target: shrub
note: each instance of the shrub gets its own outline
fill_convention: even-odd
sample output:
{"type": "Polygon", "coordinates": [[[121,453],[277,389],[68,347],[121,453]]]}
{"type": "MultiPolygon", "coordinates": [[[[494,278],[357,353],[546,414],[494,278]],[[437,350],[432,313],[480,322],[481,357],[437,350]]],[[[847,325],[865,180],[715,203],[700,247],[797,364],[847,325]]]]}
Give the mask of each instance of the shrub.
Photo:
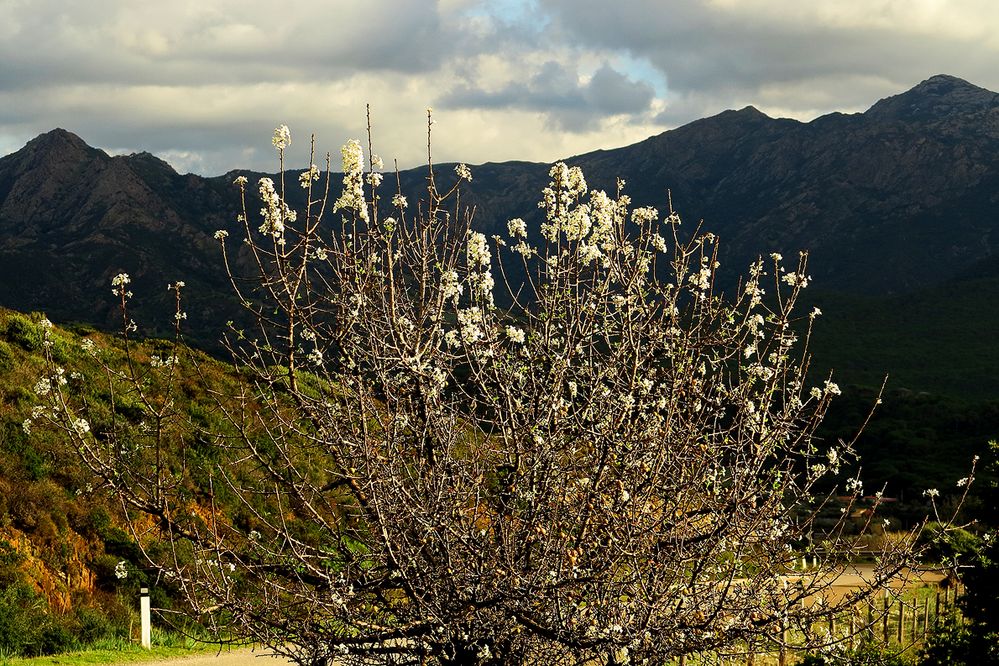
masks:
{"type": "MultiPolygon", "coordinates": [[[[825,598],[826,605],[802,601],[826,593],[822,575],[787,584],[797,545],[821,544],[821,571],[855,557],[855,541],[841,530],[861,492],[857,480],[821,493],[822,484],[853,458],[852,443],[819,443],[814,432],[839,388],[829,379],[807,386],[805,341],[818,312],[799,317],[794,307],[809,280],[805,254],[787,264],[776,254],[753,263],[739,289],[726,295],[716,285],[717,238],[684,232],[676,212],[635,208],[623,192],[589,191],[580,170],[558,163],[542,193],[540,229],[517,219],[491,241],[449,207],[473,174],[460,164],[443,192],[431,166],[424,203],[411,212],[403,192],[380,197],[381,173],[366,172],[359,142],[343,147],[344,188],[337,201],[325,201],[316,166],[299,176],[309,203],[296,215],[270,178],[261,179],[262,225],[240,217],[260,289],[239,296],[258,322],[256,334],[232,337],[227,344],[249,387],[218,398],[229,431],[211,431],[221,460],[193,479],[188,461],[168,457],[188,441],[169,425],[175,414],[176,369],[160,361],[118,376],[117,407],[132,412],[98,432],[88,427],[83,402],[53,391],[56,424],[117,495],[159,529],[167,544],[149,545],[143,555],[181,585],[191,605],[233,636],[254,638],[301,662],[366,663],[375,656],[441,665],[543,663],[654,663],[780,633],[788,621],[808,625],[857,600],[825,598]],[[833,496],[846,494],[844,510],[820,531],[820,510],[833,496]],[[226,513],[221,493],[232,495],[240,509],[226,513]],[[503,283],[514,264],[524,280],[503,283]],[[335,232],[321,221],[332,210],[335,232]]],[[[886,543],[873,584],[857,594],[860,598],[915,561],[911,535],[886,543]]],[[[128,322],[130,277],[122,272],[111,283],[128,322]]],[[[282,126],[273,137],[282,160],[289,132],[282,126]]],[[[185,319],[177,282],[177,323],[185,319]]],[[[803,648],[825,641],[809,633],[803,648]]],[[[216,233],[225,253],[228,231],[216,233]]]]}

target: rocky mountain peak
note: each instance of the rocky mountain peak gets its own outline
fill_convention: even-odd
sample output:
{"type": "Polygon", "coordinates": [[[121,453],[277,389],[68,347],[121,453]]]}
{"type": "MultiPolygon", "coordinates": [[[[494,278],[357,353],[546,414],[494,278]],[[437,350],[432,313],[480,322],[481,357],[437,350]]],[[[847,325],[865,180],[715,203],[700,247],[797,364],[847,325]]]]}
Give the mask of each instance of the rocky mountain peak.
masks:
{"type": "Polygon", "coordinates": [[[44,154],[45,156],[62,154],[64,158],[69,156],[88,157],[100,151],[91,147],[79,136],[62,128],[57,128],[40,135],[29,141],[22,150],[17,152],[29,155],[44,154]]]}
{"type": "Polygon", "coordinates": [[[999,94],[986,90],[957,77],[942,74],[930,77],[903,93],[880,100],[867,111],[865,115],[872,119],[889,121],[918,122],[946,120],[952,118],[966,118],[970,116],[990,112],[999,107],[999,94]]]}

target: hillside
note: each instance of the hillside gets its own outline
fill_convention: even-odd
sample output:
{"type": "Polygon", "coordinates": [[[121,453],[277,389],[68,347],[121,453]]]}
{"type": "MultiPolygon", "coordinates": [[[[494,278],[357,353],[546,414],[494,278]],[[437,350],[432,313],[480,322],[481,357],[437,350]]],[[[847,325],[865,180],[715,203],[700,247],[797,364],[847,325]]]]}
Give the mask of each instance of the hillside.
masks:
{"type": "MultiPolygon", "coordinates": [[[[154,604],[162,609],[172,607],[170,582],[158,580],[147,566],[117,498],[91,476],[63,434],[38,420],[24,425],[40,400],[36,385],[46,368],[40,315],[26,315],[2,309],[0,313],[0,650],[5,656],[47,654],[99,639],[129,639],[139,587],[154,583],[154,604]]],[[[175,430],[167,458],[172,466],[182,466],[191,473],[187,484],[206,477],[199,472],[216,457],[216,448],[203,433],[225,431],[214,411],[209,391],[231,392],[235,376],[227,367],[198,352],[184,348],[174,349],[169,342],[150,340],[131,347],[136,361],[147,365],[152,358],[178,357],[175,430]]],[[[78,399],[87,401],[93,432],[106,434],[113,418],[119,431],[138,428],[147,414],[131,395],[117,391],[113,397],[101,362],[118,371],[127,369],[121,340],[86,328],[54,328],[49,355],[65,372],[69,389],[78,399]]]]}

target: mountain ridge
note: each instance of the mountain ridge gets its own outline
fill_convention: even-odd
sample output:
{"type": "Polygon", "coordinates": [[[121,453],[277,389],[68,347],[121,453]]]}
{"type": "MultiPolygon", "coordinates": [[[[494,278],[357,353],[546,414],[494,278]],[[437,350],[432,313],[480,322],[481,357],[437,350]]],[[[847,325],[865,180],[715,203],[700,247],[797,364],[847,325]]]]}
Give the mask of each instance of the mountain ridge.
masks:
{"type": "MultiPolygon", "coordinates": [[[[776,250],[790,256],[807,249],[815,287],[829,292],[878,298],[921,292],[999,267],[999,95],[955,77],[936,74],[902,93],[881,99],[861,114],[830,113],[808,122],[768,116],[751,105],[711,116],[622,147],[588,152],[565,160],[583,168],[591,187],[613,190],[619,176],[636,205],[666,206],[668,196],[691,230],[699,220],[722,239],[723,275],[730,285],[754,258],[776,250]]],[[[199,344],[209,344],[239,307],[231,296],[212,234],[219,228],[233,230],[239,206],[234,175],[263,176],[242,169],[210,178],[176,172],[168,163],[146,152],[111,157],[65,129],[55,129],[30,141],[24,148],[0,159],[0,304],[24,311],[45,309],[51,317],[113,327],[118,319],[112,300],[104,297],[110,277],[121,270],[133,275],[138,314],[147,315],[153,333],[168,328],[173,308],[162,286],[181,279],[189,284],[189,325],[199,344]]],[[[474,226],[488,234],[504,234],[508,218],[523,217],[535,233],[540,222],[536,202],[547,179],[547,164],[518,161],[478,164],[461,200],[475,207],[474,226]]],[[[402,187],[415,205],[425,181],[425,167],[401,172],[402,187]]],[[[447,165],[436,165],[440,184],[453,177],[447,165]]],[[[293,205],[302,194],[289,187],[293,205]]]]}

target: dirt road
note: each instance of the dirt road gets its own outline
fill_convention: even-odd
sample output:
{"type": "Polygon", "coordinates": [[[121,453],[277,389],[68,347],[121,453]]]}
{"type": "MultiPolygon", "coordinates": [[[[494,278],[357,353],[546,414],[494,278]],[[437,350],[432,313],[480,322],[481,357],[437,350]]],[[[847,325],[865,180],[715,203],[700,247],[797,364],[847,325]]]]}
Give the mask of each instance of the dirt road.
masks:
{"type": "Polygon", "coordinates": [[[166,660],[158,661],[138,662],[137,666],[285,666],[292,663],[288,660],[270,655],[267,650],[259,649],[255,650],[241,649],[242,650],[224,651],[218,654],[212,653],[186,657],[173,658],[166,660]]]}

